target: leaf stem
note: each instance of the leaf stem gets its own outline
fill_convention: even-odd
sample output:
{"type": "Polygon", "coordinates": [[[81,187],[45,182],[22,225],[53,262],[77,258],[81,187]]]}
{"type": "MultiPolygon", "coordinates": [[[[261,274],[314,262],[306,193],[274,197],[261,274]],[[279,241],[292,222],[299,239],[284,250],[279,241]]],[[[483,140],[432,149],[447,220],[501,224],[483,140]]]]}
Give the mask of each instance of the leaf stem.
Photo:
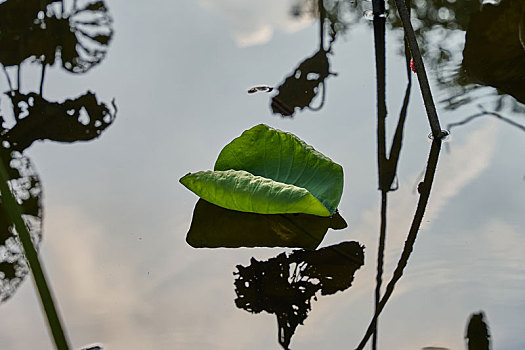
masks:
{"type": "Polygon", "coordinates": [[[415,33],[411,24],[409,13],[404,0],[395,0],[396,5],[404,28],[405,33],[416,69],[419,84],[432,133],[434,139],[440,139],[446,135],[442,130],[440,124],[427,76],[422,57],[420,52],[415,33]]]}
{"type": "Polygon", "coordinates": [[[39,294],[41,303],[47,317],[48,325],[51,331],[57,350],[69,350],[69,345],[62,327],[53,299],[52,295],[47,283],[43,269],[39,261],[37,252],[33,244],[28,230],[22,216],[22,212],[18,203],[11,191],[8,184],[9,178],[6,166],[3,161],[0,161],[0,190],[3,207],[6,211],[9,218],[13,223],[23,248],[39,294]]]}

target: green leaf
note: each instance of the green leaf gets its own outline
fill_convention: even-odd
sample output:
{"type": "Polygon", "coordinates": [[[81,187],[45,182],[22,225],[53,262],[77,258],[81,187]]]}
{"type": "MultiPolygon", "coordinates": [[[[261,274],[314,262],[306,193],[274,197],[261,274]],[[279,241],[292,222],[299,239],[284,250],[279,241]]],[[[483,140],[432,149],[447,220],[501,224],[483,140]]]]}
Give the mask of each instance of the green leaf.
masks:
{"type": "MultiPolygon", "coordinates": [[[[260,124],[246,131],[240,136],[224,147],[219,156],[214,167],[215,171],[236,170],[244,170],[254,175],[273,180],[278,183],[292,185],[296,188],[301,188],[306,190],[326,208],[329,214],[313,214],[326,216],[334,213],[339,203],[343,188],[343,172],[342,167],[310,146],[293,134],[274,129],[264,124],[260,124]]],[[[320,212],[316,209],[305,213],[320,212]]]]}
{"type": "Polygon", "coordinates": [[[243,170],[228,170],[224,171],[204,171],[188,174],[180,179],[181,183],[201,198],[207,201],[224,208],[238,211],[265,214],[301,213],[322,216],[330,216],[331,214],[327,208],[306,189],[252,174],[243,170]]]}

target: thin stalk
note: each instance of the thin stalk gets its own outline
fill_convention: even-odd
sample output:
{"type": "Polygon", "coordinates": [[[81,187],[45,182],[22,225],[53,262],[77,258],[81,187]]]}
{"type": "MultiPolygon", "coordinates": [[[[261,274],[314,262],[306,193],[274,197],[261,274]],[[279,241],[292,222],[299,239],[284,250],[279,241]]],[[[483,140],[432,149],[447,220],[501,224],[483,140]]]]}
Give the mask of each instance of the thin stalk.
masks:
{"type": "Polygon", "coordinates": [[[7,71],[5,66],[3,65],[2,64],[2,68],[6,77],[7,81],[10,91],[11,93],[13,90],[13,88],[10,77],[7,71]]]}
{"type": "Polygon", "coordinates": [[[21,92],[21,86],[20,88],[21,82],[21,65],[20,63],[17,67],[17,91],[20,92],[21,92]]]}
{"type": "Polygon", "coordinates": [[[39,92],[40,96],[43,97],[43,91],[45,76],[46,68],[46,64],[43,62],[42,62],[41,77],[39,92]]]}
{"type": "Polygon", "coordinates": [[[441,147],[441,139],[435,139],[433,140],[428,160],[424,180],[418,187],[420,195],[414,217],[411,224],[404,247],[396,268],[391,279],[386,288],[384,296],[381,299],[377,309],[362,340],[356,348],[356,350],[362,350],[374,332],[377,320],[393,292],[396,284],[400,279],[407,264],[415,243],[417,236],[428,202],[436,169],[441,147]]]}
{"type": "Polygon", "coordinates": [[[404,28],[406,38],[407,38],[419,81],[420,89],[422,94],[427,115],[434,139],[440,139],[447,134],[442,131],[430,87],[426,73],[422,57],[420,52],[415,33],[411,24],[409,13],[404,0],[395,0],[396,5],[404,28]]]}
{"type": "Polygon", "coordinates": [[[51,331],[57,350],[69,350],[69,345],[62,327],[53,299],[52,295],[47,283],[43,269],[38,258],[38,254],[33,244],[28,230],[23,219],[21,210],[8,185],[9,176],[4,163],[0,160],[0,190],[3,207],[6,211],[9,218],[13,223],[25,253],[35,283],[40,297],[41,304],[47,317],[48,325],[51,331]]]}
{"type": "MultiPolygon", "coordinates": [[[[386,168],[388,163],[386,153],[386,138],[385,121],[387,116],[386,99],[386,71],[385,26],[385,7],[384,0],[373,0],[373,13],[374,41],[375,55],[376,77],[377,111],[377,137],[378,146],[377,155],[379,188],[382,194],[382,214],[385,213],[385,217],[381,217],[381,229],[379,243],[378,247],[376,285],[375,294],[375,309],[376,313],[379,303],[383,269],[383,261],[386,231],[386,198],[388,190],[385,187],[385,180],[386,168]]],[[[377,318],[374,321],[374,330],[372,342],[372,350],[377,349],[377,318]]]]}
{"type": "MultiPolygon", "coordinates": [[[[381,292],[382,279],[384,262],[384,256],[386,236],[387,220],[387,199],[388,191],[381,191],[381,221],[379,241],[378,247],[377,266],[376,284],[375,295],[375,312],[377,313],[381,296],[380,292],[381,292]]],[[[377,349],[377,319],[375,319],[374,323],[374,330],[372,340],[372,349],[377,349]]]]}

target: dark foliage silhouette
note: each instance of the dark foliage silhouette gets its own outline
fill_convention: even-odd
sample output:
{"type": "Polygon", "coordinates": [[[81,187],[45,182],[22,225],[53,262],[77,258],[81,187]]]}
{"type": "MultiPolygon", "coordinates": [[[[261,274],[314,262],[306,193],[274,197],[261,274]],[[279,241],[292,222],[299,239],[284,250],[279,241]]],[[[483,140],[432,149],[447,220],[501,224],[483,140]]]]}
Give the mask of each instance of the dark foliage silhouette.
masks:
{"type": "Polygon", "coordinates": [[[303,323],[312,307],[311,303],[312,299],[316,299],[316,293],[320,291],[322,295],[329,295],[348,289],[351,285],[355,271],[359,269],[364,263],[364,256],[363,247],[356,242],[343,242],[338,244],[320,249],[316,251],[297,250],[288,255],[283,253],[266,261],[259,261],[252,257],[250,265],[246,267],[238,265],[234,284],[237,297],[235,301],[237,307],[253,313],[259,313],[263,311],[276,315],[278,323],[278,341],[284,349],[288,349],[292,337],[297,327],[303,323]]]}
{"type": "Polygon", "coordinates": [[[111,26],[112,20],[103,1],[98,0],[87,2],[79,8],[73,8],[70,13],[63,13],[63,1],[17,0],[10,0],[0,4],[0,62],[5,66],[11,66],[20,65],[25,59],[32,58],[45,65],[54,65],[57,57],[60,57],[62,66],[69,71],[75,73],[81,73],[85,72],[100,62],[105,57],[108,45],[113,34],[111,26]]]}
{"type": "Polygon", "coordinates": [[[69,344],[54,303],[53,298],[35,248],[41,240],[41,227],[42,209],[40,198],[42,192],[38,178],[23,152],[37,140],[49,140],[63,142],[86,141],[97,137],[115,120],[116,108],[114,103],[109,107],[97,99],[94,93],[89,91],[83,95],[73,99],[67,99],[61,103],[47,101],[43,96],[46,66],[56,64],[59,57],[61,66],[72,73],[83,73],[95,66],[104,58],[113,33],[111,26],[112,21],[104,2],[100,0],[84,1],[80,5],[74,0],[66,12],[66,1],[48,0],[8,0],[0,3],[0,60],[8,85],[4,92],[11,102],[12,114],[2,108],[0,118],[0,171],[2,178],[0,185],[2,196],[0,204],[0,301],[4,301],[14,293],[28,272],[32,272],[46,318],[57,349],[69,349],[69,344]],[[23,65],[35,63],[41,66],[39,92],[22,93],[21,69],[23,65]],[[12,83],[8,68],[14,66],[16,70],[16,86],[12,83]]]}
{"type": "Polygon", "coordinates": [[[89,91],[76,99],[68,99],[61,103],[47,101],[35,93],[22,94],[18,92],[9,93],[14,109],[17,122],[11,129],[7,129],[2,132],[2,136],[11,144],[12,148],[21,151],[27,148],[36,140],[49,140],[62,142],[88,141],[97,137],[114,121],[116,114],[116,105],[111,109],[105,104],[97,101],[95,94],[89,91]]]}
{"type": "Polygon", "coordinates": [[[466,81],[497,88],[501,92],[509,94],[522,103],[525,103],[525,41],[522,37],[525,33],[525,2],[518,0],[503,0],[499,5],[486,4],[478,11],[473,13],[466,33],[466,39],[462,65],[464,70],[466,81]]]}
{"type": "MultiPolygon", "coordinates": [[[[42,191],[38,177],[31,166],[29,159],[23,156],[18,151],[11,151],[2,147],[0,150],[0,156],[3,163],[12,165],[8,168],[8,174],[10,178],[9,184],[15,197],[22,207],[25,222],[29,230],[32,240],[36,246],[42,238],[41,227],[42,214],[41,197],[42,191]]],[[[4,301],[12,295],[29,272],[29,268],[18,240],[16,232],[12,223],[3,207],[2,199],[0,197],[0,301],[4,301]]]]}
{"type": "Polygon", "coordinates": [[[469,322],[467,326],[465,338],[467,339],[468,350],[490,350],[490,335],[487,324],[485,321],[483,312],[471,314],[469,322]]]}

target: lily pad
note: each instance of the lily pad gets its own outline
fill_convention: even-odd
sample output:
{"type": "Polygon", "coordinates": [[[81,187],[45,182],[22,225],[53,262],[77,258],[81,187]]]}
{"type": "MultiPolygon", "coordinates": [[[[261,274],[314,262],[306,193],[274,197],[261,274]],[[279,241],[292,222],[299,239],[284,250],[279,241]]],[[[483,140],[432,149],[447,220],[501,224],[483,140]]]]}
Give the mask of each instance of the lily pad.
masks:
{"type": "Polygon", "coordinates": [[[273,180],[279,183],[291,185],[306,190],[326,208],[327,212],[317,210],[300,212],[317,215],[328,216],[334,213],[339,203],[343,188],[343,171],[341,166],[316,150],[293,134],[274,129],[264,124],[260,124],[246,131],[239,137],[235,139],[221,151],[215,165],[214,170],[218,171],[235,170],[243,170],[253,175],[273,180]]]}
{"type": "Polygon", "coordinates": [[[180,182],[195,193],[201,198],[224,208],[238,211],[265,214],[296,213],[302,213],[323,216],[330,216],[330,212],[314,197],[304,188],[286,184],[262,177],[253,175],[243,170],[228,170],[226,171],[204,171],[188,174],[181,178],[180,182]]]}

